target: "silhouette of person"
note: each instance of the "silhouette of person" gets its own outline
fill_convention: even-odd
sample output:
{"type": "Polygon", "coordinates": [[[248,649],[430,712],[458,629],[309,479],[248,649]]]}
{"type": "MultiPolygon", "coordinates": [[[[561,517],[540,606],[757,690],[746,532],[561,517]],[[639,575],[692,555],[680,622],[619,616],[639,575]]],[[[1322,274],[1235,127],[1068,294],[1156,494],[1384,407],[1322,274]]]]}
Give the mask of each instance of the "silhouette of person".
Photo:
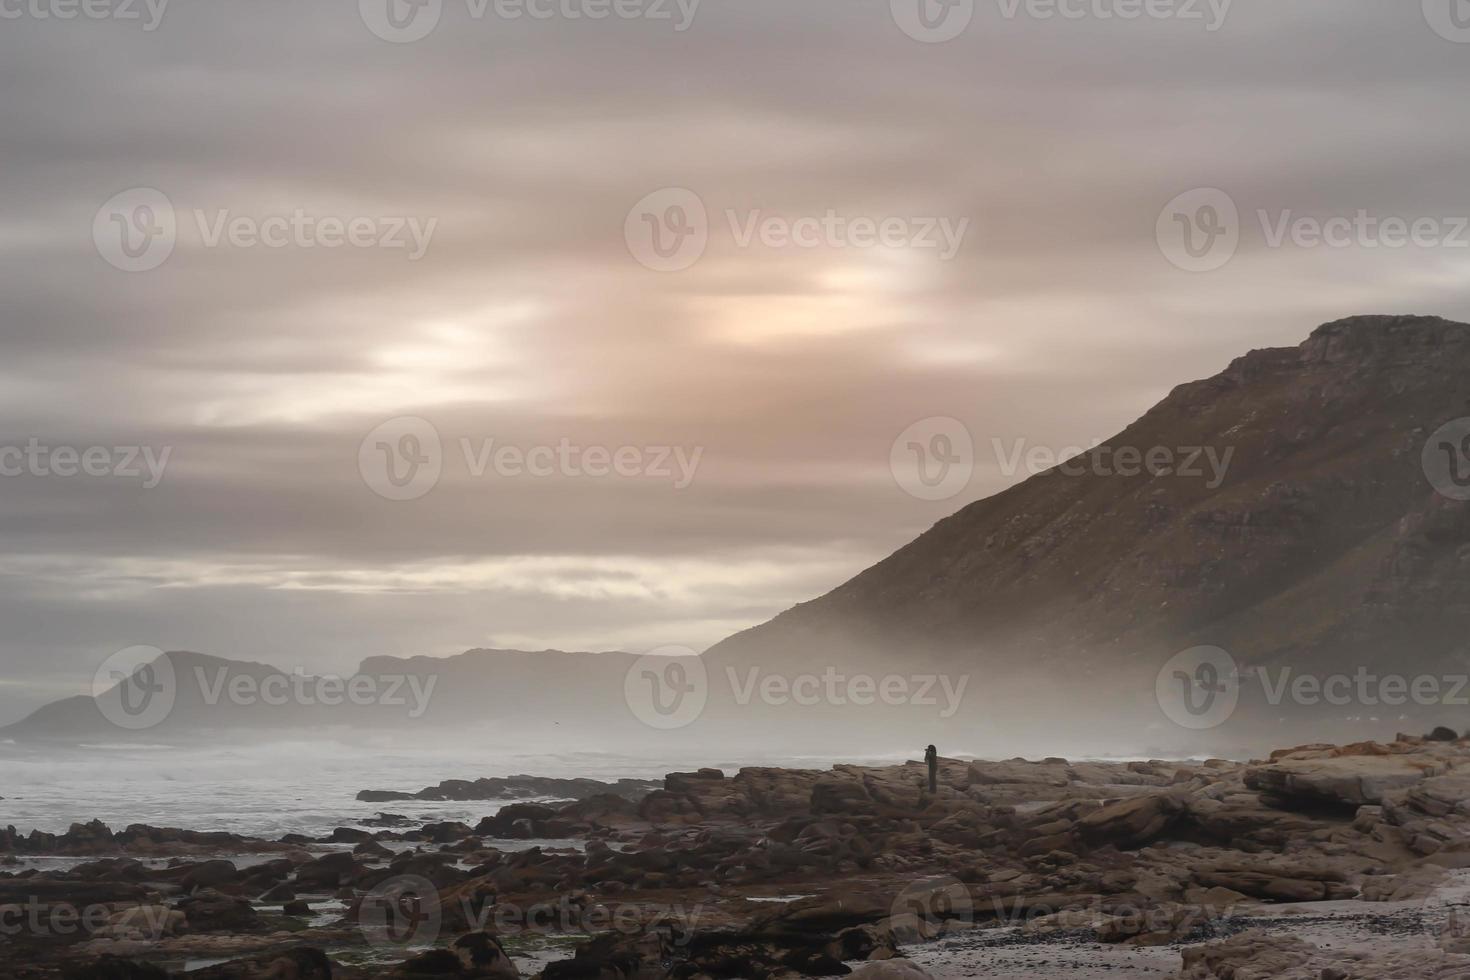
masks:
{"type": "Polygon", "coordinates": [[[928,790],[931,795],[937,794],[937,781],[938,759],[936,747],[932,744],[926,747],[925,758],[928,768],[928,790]]]}

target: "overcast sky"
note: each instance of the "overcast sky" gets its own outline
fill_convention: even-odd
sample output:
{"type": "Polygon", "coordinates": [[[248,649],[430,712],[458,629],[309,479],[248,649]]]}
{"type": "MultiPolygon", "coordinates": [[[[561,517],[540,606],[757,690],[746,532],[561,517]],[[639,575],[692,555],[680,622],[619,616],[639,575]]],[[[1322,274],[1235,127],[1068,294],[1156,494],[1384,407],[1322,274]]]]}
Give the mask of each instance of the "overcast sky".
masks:
{"type": "MultiPolygon", "coordinates": [[[[536,0],[549,17],[506,17],[522,7],[448,0],[387,19],[384,0],[139,1],[63,21],[67,0],[0,0],[0,448],[0,462],[0,723],[86,684],[108,654],[137,643],[340,672],[373,654],[446,654],[477,646],[645,651],[669,643],[699,648],[835,586],[956,509],[1026,476],[1002,465],[993,446],[1062,448],[1108,437],[1181,382],[1213,374],[1250,348],[1299,343],[1317,323],[1358,312],[1423,312],[1470,318],[1470,236],[1453,219],[1470,213],[1469,33],[1450,20],[1450,2],[1359,0],[1153,0],[1158,17],[1124,18],[1130,0],[1063,0],[1078,17],[1043,17],[1047,4],[984,0],[919,17],[906,0],[652,0],[536,0]],[[927,444],[957,418],[975,447],[941,500],[890,465],[895,439],[912,425],[927,444]],[[1181,251],[1170,201],[1199,187],[1222,190],[1240,216],[1202,260],[1181,251]],[[1355,217],[1421,220],[1419,242],[1389,248],[1376,230],[1320,246],[1306,232],[1270,242],[1283,219],[1355,217]],[[90,476],[58,446],[92,453],[90,476]]],[[[1209,192],[1179,205],[1202,234],[1232,221],[1209,192]]]]}

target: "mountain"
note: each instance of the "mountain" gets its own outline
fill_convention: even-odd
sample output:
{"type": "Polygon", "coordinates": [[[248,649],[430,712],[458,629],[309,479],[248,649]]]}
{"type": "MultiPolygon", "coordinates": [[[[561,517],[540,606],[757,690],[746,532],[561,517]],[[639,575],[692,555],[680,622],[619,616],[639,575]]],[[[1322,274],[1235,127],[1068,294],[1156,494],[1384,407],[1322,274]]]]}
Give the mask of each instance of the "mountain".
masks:
{"type": "MultiPolygon", "coordinates": [[[[1470,647],[1470,505],[1435,490],[1423,466],[1426,442],[1443,424],[1470,414],[1470,326],[1433,317],[1366,315],[1323,325],[1298,347],[1253,351],[1213,378],[1179,386],[1125,431],[1077,460],[965,507],[886,559],[826,595],[719,643],[705,655],[710,664],[741,670],[756,663],[817,670],[833,662],[881,666],[905,659],[978,674],[1008,699],[1033,682],[1049,686],[1017,709],[1116,716],[1119,695],[1150,693],[1160,668],[1175,654],[1201,644],[1219,645],[1244,669],[1259,668],[1278,681],[1282,672],[1464,675],[1470,647]],[[1125,449],[1145,455],[1157,446],[1181,462],[1196,446],[1229,463],[1217,485],[1205,455],[1199,476],[1118,472],[1125,449]],[[1103,694],[1107,711],[1086,710],[1103,694]]],[[[1328,706],[1389,722],[1417,714],[1358,701],[1328,706]]],[[[1455,702],[1435,710],[1464,727],[1470,713],[1455,702]]],[[[1443,439],[1428,452],[1464,454],[1469,446],[1443,439]]]]}
{"type": "Polygon", "coordinates": [[[507,732],[565,722],[569,731],[640,731],[623,698],[623,678],[637,658],[629,654],[568,653],[560,651],[472,650],[451,658],[367,658],[353,675],[344,678],[288,673],[266,664],[235,661],[184,651],[167,652],[102,688],[96,696],[79,695],[46,705],[19,722],[0,729],[0,737],[21,740],[97,741],[142,740],[165,742],[243,732],[287,734],[310,729],[371,730],[407,734],[484,727],[507,732]]]}
{"type": "MultiPolygon", "coordinates": [[[[1182,385],[1116,437],[1071,461],[961,509],[897,552],[832,591],[719,643],[696,662],[673,664],[663,681],[630,655],[475,650],[455,658],[370,658],[358,677],[398,675],[437,685],[422,714],[380,704],[334,708],[294,703],[266,711],[213,706],[180,686],[181,704],[153,734],[225,727],[282,728],[326,723],[390,728],[487,725],[512,738],[557,730],[609,742],[659,729],[706,677],[690,721],[659,732],[676,741],[756,742],[823,750],[946,742],[947,747],[987,754],[1076,745],[1080,733],[1101,751],[1165,751],[1388,736],[1397,728],[1470,727],[1470,658],[1470,503],[1470,429],[1440,431],[1470,413],[1470,326],[1433,317],[1370,315],[1324,324],[1298,347],[1251,351],[1211,378],[1182,385]],[[1169,713],[1165,686],[1192,675],[1213,691],[1219,678],[1191,661],[1175,669],[1179,654],[1204,645],[1221,649],[1242,707],[1200,726],[1169,713]],[[1384,678],[1439,680],[1434,696],[1404,699],[1384,689],[1384,678]],[[1346,700],[1321,694],[1324,680],[1365,677],[1346,700]],[[660,707],[637,718],[635,700],[652,696],[660,707]]],[[[15,738],[106,733],[92,698],[74,698],[42,709],[0,735],[15,738]]],[[[182,677],[217,671],[225,661],[173,653],[182,677]]],[[[231,665],[258,682],[273,667],[231,665]]]]}

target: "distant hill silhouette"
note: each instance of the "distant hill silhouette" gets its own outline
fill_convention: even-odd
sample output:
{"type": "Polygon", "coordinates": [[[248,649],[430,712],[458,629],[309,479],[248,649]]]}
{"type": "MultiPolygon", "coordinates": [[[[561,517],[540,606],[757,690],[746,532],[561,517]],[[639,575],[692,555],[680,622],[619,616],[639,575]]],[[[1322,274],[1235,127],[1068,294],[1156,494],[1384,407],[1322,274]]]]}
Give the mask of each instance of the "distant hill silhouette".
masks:
{"type": "MultiPolygon", "coordinates": [[[[1154,680],[1173,655],[1198,644],[1222,647],[1241,667],[1291,671],[1459,674],[1470,671],[1470,505],[1436,490],[1423,467],[1425,444],[1446,422],[1470,415],[1470,326],[1433,317],[1355,317],[1321,326],[1299,347],[1253,351],[1210,379],[1182,385],[1118,436],[1077,459],[961,509],[897,552],[829,593],[717,644],[701,658],[710,680],[708,710],[686,733],[787,740],[858,731],[921,745],[942,736],[982,749],[1010,733],[1023,740],[1054,731],[1085,732],[1100,746],[1177,746],[1211,738],[1282,744],[1284,725],[1326,738],[1391,734],[1395,727],[1470,726],[1470,708],[1439,706],[1247,704],[1232,726],[1197,736],[1169,724],[1155,698],[1154,680]],[[963,709],[947,720],[905,709],[855,712],[851,705],[770,703],[759,697],[738,704],[730,689],[777,672],[785,677],[831,671],[874,674],[932,671],[969,679],[963,709]],[[1155,449],[1196,474],[1142,471],[1155,449]]],[[[424,725],[492,724],[520,733],[557,726],[607,736],[640,728],[623,696],[633,655],[472,650],[455,658],[371,658],[361,674],[430,673],[439,679],[424,725]]],[[[327,724],[393,726],[405,721],[392,711],[286,706],[273,711],[224,709],[189,700],[153,733],[327,724]]],[[[102,736],[111,729],[90,697],[49,705],[0,735],[13,738],[102,736]]],[[[195,654],[172,654],[183,672],[227,663],[195,654]]],[[[228,670],[259,678],[269,666],[228,663],[228,670]]]]}

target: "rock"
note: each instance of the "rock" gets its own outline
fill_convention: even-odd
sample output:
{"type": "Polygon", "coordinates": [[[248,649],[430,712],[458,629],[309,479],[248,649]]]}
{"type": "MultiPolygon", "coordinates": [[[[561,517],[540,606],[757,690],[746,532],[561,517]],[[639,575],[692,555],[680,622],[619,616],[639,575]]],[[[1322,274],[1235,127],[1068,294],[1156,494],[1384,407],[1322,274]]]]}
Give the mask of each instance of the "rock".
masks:
{"type": "Polygon", "coordinates": [[[1470,819],[1470,771],[1459,771],[1424,779],[1408,788],[1405,798],[1408,806],[1420,813],[1433,817],[1442,818],[1455,814],[1470,819]]]}
{"type": "Polygon", "coordinates": [[[357,799],[366,802],[380,802],[410,800],[461,801],[524,799],[537,797],[578,800],[604,794],[613,794],[635,802],[661,786],[658,780],[620,779],[612,783],[586,778],[561,778],[518,775],[502,778],[483,778],[471,781],[461,780],[447,780],[414,793],[378,790],[365,790],[357,794],[357,799]]]}
{"type": "Polygon", "coordinates": [[[1186,809],[1181,799],[1173,795],[1161,794],[1124,801],[1106,806],[1083,817],[1075,825],[1076,836],[1093,847],[1110,845],[1123,849],[1140,847],[1153,842],[1178,821],[1186,809]]]}
{"type": "Polygon", "coordinates": [[[811,811],[815,814],[838,814],[869,813],[873,811],[874,801],[867,788],[863,783],[851,780],[829,779],[817,782],[811,789],[811,811]]]}
{"type": "Polygon", "coordinates": [[[359,868],[352,853],[344,852],[335,852],[324,855],[297,868],[296,873],[296,881],[299,889],[334,889],[340,886],[344,880],[354,878],[359,868]]]}
{"type": "Polygon", "coordinates": [[[233,882],[239,877],[239,872],[233,862],[226,860],[211,860],[193,866],[180,882],[185,889],[190,890],[201,888],[213,888],[233,882]]]}
{"type": "Polygon", "coordinates": [[[519,980],[520,973],[500,942],[493,934],[481,931],[460,936],[449,948],[460,959],[466,976],[489,978],[495,980],[519,980]]]}
{"type": "Polygon", "coordinates": [[[504,806],[493,816],[485,817],[473,828],[468,828],[473,835],[508,839],[526,839],[542,835],[542,829],[557,817],[557,809],[548,805],[536,803],[515,803],[504,806]]]}
{"type": "Polygon", "coordinates": [[[373,835],[366,831],[356,828],[338,827],[323,841],[327,843],[351,843],[355,844],[371,840],[373,835]]]}
{"type": "Polygon", "coordinates": [[[1181,977],[1185,980],[1265,980],[1286,975],[1288,971],[1303,967],[1311,961],[1316,951],[1310,944],[1290,936],[1274,937],[1261,932],[1249,932],[1225,941],[1184,950],[1181,977]]]}
{"type": "Polygon", "coordinates": [[[495,936],[485,932],[475,932],[460,937],[447,948],[429,950],[405,961],[398,969],[397,973],[414,977],[444,977],[483,978],[487,980],[519,980],[519,971],[495,936]]]}
{"type": "Polygon", "coordinates": [[[367,858],[391,858],[395,855],[394,851],[375,840],[366,840],[354,847],[352,854],[367,858]]]}
{"type": "Polygon", "coordinates": [[[854,970],[849,976],[854,980],[930,980],[931,975],[912,961],[904,958],[895,958],[882,961],[866,963],[854,970]]]}
{"type": "Polygon", "coordinates": [[[130,882],[70,880],[32,876],[7,878],[0,875],[0,905],[24,905],[31,903],[42,905],[66,905],[78,909],[88,906],[118,903],[139,904],[150,900],[150,890],[130,882]]]}
{"type": "Polygon", "coordinates": [[[282,883],[271,888],[259,896],[259,900],[263,902],[289,902],[296,898],[295,888],[287,883],[282,883]]]}
{"type": "Polygon", "coordinates": [[[385,828],[399,828],[413,825],[418,822],[402,814],[380,812],[377,817],[360,821],[365,826],[385,828]]]}
{"type": "Polygon", "coordinates": [[[1351,898],[1357,891],[1346,883],[1346,874],[1341,870],[1325,867],[1250,865],[1237,864],[1213,868],[1194,869],[1193,878],[1205,888],[1224,888],[1250,897],[1272,902],[1311,902],[1351,898]]]}
{"type": "Polygon", "coordinates": [[[1254,930],[1220,942],[1184,949],[1180,980],[1387,980],[1452,979],[1470,975],[1470,956],[1439,950],[1424,941],[1401,936],[1373,948],[1320,948],[1291,935],[1273,935],[1254,930]]]}
{"type": "Polygon", "coordinates": [[[249,901],[220,893],[212,889],[204,889],[180,901],[179,908],[186,918],[189,929],[194,932],[217,932],[244,933],[262,931],[265,926],[249,901]]]}
{"type": "Polygon", "coordinates": [[[426,823],[419,831],[408,835],[408,839],[425,839],[435,843],[451,843],[471,836],[476,832],[473,828],[461,822],[450,822],[426,823]]]}
{"type": "Polygon", "coordinates": [[[103,956],[67,966],[63,972],[64,980],[170,980],[167,971],[150,963],[126,959],[111,955],[103,956]]]}
{"type": "Polygon", "coordinates": [[[1423,737],[1426,741],[1445,742],[1455,742],[1459,737],[1458,733],[1454,730],[1444,726],[1439,726],[1423,737]]]}
{"type": "Polygon", "coordinates": [[[1438,775],[1447,770],[1437,759],[1402,753],[1398,755],[1356,755],[1307,759],[1285,759],[1266,765],[1247,768],[1244,774],[1244,785],[1292,805],[1308,807],[1324,804],[1355,808],[1368,804],[1380,804],[1390,792],[1410,788],[1428,777],[1438,775]]]}
{"type": "Polygon", "coordinates": [[[894,897],[870,891],[840,891],[835,894],[794,901],[764,916],[757,918],[752,927],[756,933],[782,932],[833,932],[846,927],[876,922],[892,913],[894,897]]]}
{"type": "Polygon", "coordinates": [[[633,935],[614,933],[601,934],[577,946],[574,957],[548,963],[542,973],[542,980],[619,980],[623,978],[661,977],[667,972],[663,965],[671,956],[674,946],[669,936],[656,932],[645,932],[633,935]]]}
{"type": "Polygon", "coordinates": [[[303,946],[280,953],[271,953],[205,967],[188,972],[189,980],[332,980],[333,972],[331,961],[321,948],[303,946]]]}
{"type": "Polygon", "coordinates": [[[141,905],[119,911],[110,916],[105,926],[93,933],[93,937],[125,940],[148,941],[155,942],[165,937],[177,935],[187,927],[187,921],[184,912],[161,905],[141,905]]]}

